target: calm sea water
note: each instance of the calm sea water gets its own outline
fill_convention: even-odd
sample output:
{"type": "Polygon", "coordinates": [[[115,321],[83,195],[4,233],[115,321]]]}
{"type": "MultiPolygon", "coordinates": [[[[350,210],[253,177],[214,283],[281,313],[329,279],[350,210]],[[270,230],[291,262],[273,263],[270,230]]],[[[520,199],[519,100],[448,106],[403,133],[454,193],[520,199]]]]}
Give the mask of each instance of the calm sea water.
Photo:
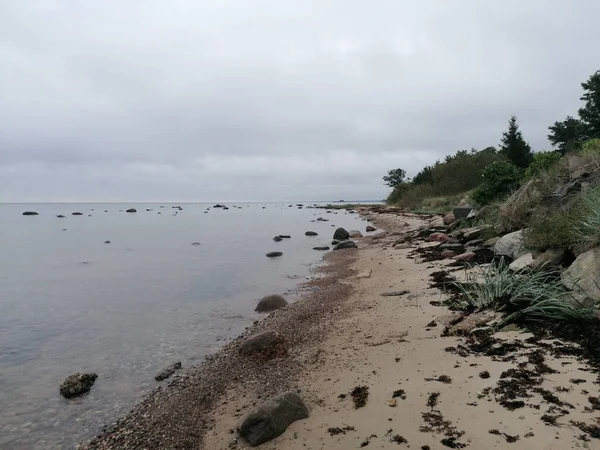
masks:
{"type": "Polygon", "coordinates": [[[289,208],[287,204],[238,204],[239,208],[206,210],[209,204],[183,204],[183,211],[155,204],[60,204],[26,205],[0,204],[0,439],[1,449],[65,449],[98,432],[103,424],[109,423],[132,407],[155,384],[154,374],[169,362],[182,361],[185,367],[197,363],[231,339],[260,316],[253,311],[257,299],[269,293],[286,293],[294,301],[294,286],[309,275],[311,267],[324,256],[311,247],[330,243],[335,226],[362,230],[365,224],[357,216],[343,212],[327,214],[324,210],[289,208]],[[67,402],[57,391],[64,378],[77,371],[98,373],[99,377],[89,395],[67,402]],[[268,259],[264,254],[276,250],[284,251],[282,258],[268,259]],[[278,234],[290,234],[293,238],[277,243],[271,239],[278,234]],[[39,216],[21,216],[26,209],[39,212],[39,216]],[[318,231],[318,237],[303,236],[306,230],[318,231]],[[136,215],[123,212],[130,207],[138,208],[136,215]],[[328,218],[330,222],[310,222],[318,217],[328,218]],[[83,212],[84,216],[71,216],[74,211],[83,212]]]}

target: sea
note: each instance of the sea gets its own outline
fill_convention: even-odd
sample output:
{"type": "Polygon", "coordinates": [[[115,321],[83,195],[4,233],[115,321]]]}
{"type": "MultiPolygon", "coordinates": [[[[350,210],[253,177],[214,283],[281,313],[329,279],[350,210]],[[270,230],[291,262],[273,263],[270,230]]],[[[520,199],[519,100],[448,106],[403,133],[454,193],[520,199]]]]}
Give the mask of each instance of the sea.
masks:
{"type": "Polygon", "coordinates": [[[263,316],[253,311],[259,298],[269,294],[283,294],[291,303],[301,296],[296,286],[310,278],[315,267],[322,263],[324,253],[312,247],[329,245],[336,227],[365,231],[365,223],[357,215],[341,210],[316,209],[307,201],[302,208],[295,203],[226,204],[228,210],[201,203],[171,204],[128,203],[124,204],[0,204],[0,448],[13,450],[70,449],[96,433],[132,408],[147,392],[158,385],[153,376],[166,365],[180,360],[185,368],[199,363],[263,316]],[[77,372],[95,372],[99,376],[89,394],[68,401],[59,395],[59,386],[68,375],[77,372]],[[266,258],[266,252],[283,251],[280,258],[266,258]],[[292,238],[274,242],[274,235],[288,234],[292,238]],[[305,231],[316,231],[319,236],[307,237],[305,231]],[[35,211],[39,215],[23,216],[23,211],[35,211]],[[125,212],[134,207],[137,213],[125,212]]]}

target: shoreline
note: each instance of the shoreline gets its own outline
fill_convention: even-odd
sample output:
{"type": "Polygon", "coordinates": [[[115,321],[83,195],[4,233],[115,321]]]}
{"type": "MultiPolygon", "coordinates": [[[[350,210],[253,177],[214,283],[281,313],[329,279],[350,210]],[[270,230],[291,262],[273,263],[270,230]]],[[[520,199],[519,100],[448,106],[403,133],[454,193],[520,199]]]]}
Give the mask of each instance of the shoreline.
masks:
{"type": "Polygon", "coordinates": [[[595,371],[580,359],[551,351],[553,344],[532,340],[531,334],[516,330],[495,332],[493,346],[519,349],[502,357],[477,353],[470,338],[452,336],[442,331],[457,320],[458,314],[438,305],[445,295],[430,284],[430,274],[447,268],[449,261],[422,261],[414,250],[430,245],[417,239],[405,248],[394,248],[394,241],[424,228],[427,217],[379,207],[359,209],[360,214],[383,232],[358,239],[359,251],[330,252],[325,259],[328,264],[319,268],[326,276],[298,286],[318,286],[322,289],[261,320],[198,367],[179,375],[165,388],[157,388],[149,397],[85,449],[172,448],[241,449],[250,447],[233,432],[242,417],[270,396],[291,390],[299,393],[310,410],[310,418],[292,423],[282,435],[261,445],[260,449],[344,449],[371,446],[390,448],[409,445],[413,448],[494,448],[537,449],[590,448],[589,439],[578,425],[594,419],[588,395],[598,395],[595,371]],[[500,393],[495,393],[509,370],[521,370],[534,354],[539,367],[549,368],[531,393],[526,393],[527,404],[511,410],[501,403],[500,393]],[[289,356],[264,362],[253,362],[239,358],[237,349],[244,337],[270,328],[281,331],[289,346],[289,356]],[[353,387],[368,387],[367,406],[355,410],[349,394],[353,387]],[[384,292],[409,290],[405,295],[381,296],[384,292]]]}

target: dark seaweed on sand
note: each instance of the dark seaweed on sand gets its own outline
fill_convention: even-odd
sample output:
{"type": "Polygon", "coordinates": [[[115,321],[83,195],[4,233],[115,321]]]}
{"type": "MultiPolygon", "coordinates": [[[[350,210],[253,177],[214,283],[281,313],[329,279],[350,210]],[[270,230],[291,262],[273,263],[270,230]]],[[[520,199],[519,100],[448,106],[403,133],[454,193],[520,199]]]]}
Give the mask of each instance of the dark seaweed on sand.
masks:
{"type": "Polygon", "coordinates": [[[354,403],[355,408],[357,409],[366,405],[369,393],[369,390],[367,386],[356,386],[350,393],[354,403]]]}

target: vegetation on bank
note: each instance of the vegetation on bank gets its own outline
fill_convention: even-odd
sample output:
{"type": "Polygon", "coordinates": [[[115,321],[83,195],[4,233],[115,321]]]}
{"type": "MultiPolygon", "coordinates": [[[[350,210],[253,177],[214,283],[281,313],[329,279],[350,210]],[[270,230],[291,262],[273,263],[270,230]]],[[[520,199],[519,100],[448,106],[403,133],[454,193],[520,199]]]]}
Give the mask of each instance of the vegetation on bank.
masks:
{"type": "Polygon", "coordinates": [[[578,119],[570,116],[549,126],[548,138],[554,149],[534,153],[521,133],[516,116],[510,118],[507,131],[503,133],[499,148],[491,146],[483,149],[460,150],[454,154],[446,156],[443,161],[438,160],[433,165],[425,167],[411,179],[407,178],[405,170],[400,168],[390,170],[383,180],[392,190],[387,199],[387,203],[414,210],[428,210],[432,212],[443,212],[451,202],[444,199],[461,197],[478,206],[489,205],[507,196],[531,179],[547,176],[553,178],[552,169],[564,155],[571,153],[583,156],[600,156],[600,71],[596,71],[586,82],[582,83],[583,93],[581,99],[584,103],[578,112],[578,119]]]}

